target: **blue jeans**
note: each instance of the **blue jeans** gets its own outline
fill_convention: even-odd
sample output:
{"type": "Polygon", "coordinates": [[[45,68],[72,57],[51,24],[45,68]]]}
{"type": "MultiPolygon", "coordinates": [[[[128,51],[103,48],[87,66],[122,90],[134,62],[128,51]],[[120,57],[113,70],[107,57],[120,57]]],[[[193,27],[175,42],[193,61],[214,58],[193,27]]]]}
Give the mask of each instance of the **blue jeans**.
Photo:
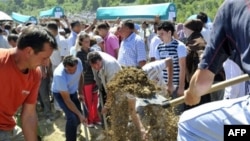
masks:
{"type": "Polygon", "coordinates": [[[24,141],[24,136],[22,132],[22,129],[20,127],[16,126],[15,126],[13,130],[9,131],[6,131],[0,130],[0,141],[24,141]]]}
{"type": "MultiPolygon", "coordinates": [[[[66,116],[66,128],[65,126],[66,141],[76,141],[77,135],[77,128],[80,123],[78,116],[68,108],[63,99],[60,93],[55,93],[53,92],[54,97],[57,101],[59,105],[62,109],[64,112],[66,116]]],[[[75,94],[70,94],[70,97],[72,101],[76,106],[78,109],[78,110],[82,111],[81,108],[80,101],[79,101],[77,93],[73,93],[75,94]]]]}

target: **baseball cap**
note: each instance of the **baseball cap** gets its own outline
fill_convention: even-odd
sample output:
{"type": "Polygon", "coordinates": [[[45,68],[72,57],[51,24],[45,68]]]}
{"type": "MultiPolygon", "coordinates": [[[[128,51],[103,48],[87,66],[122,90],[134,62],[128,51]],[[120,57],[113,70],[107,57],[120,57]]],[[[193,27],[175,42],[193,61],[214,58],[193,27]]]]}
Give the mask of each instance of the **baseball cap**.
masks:
{"type": "Polygon", "coordinates": [[[97,44],[98,44],[104,41],[102,37],[98,35],[94,35],[94,37],[96,40],[97,44]]]}

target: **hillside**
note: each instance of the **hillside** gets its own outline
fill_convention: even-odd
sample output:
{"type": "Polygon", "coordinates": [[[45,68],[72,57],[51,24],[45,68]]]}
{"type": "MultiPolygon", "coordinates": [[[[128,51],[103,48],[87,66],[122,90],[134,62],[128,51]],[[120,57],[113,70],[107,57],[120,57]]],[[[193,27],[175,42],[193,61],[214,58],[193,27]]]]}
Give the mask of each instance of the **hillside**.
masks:
{"type": "Polygon", "coordinates": [[[207,13],[211,19],[213,19],[219,7],[224,0],[0,0],[0,9],[5,12],[9,14],[11,14],[11,12],[17,12],[22,14],[34,16],[38,16],[40,11],[49,9],[56,5],[63,7],[67,15],[71,15],[74,14],[79,13],[82,11],[90,11],[95,12],[95,11],[98,7],[105,6],[112,6],[127,5],[150,4],[156,3],[173,2],[176,4],[178,12],[177,13],[177,21],[180,22],[184,22],[187,17],[191,15],[199,12],[202,11],[207,13]]]}

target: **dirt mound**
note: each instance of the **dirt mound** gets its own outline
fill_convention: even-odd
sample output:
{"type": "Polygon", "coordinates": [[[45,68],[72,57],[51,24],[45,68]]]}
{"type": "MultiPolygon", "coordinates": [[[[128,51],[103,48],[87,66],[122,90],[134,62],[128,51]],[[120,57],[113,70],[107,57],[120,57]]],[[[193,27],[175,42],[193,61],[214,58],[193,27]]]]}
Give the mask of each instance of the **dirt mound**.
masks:
{"type": "MultiPolygon", "coordinates": [[[[109,93],[112,97],[112,105],[110,111],[111,111],[110,120],[111,125],[110,130],[106,132],[107,137],[106,137],[105,141],[109,140],[110,141],[139,141],[141,140],[139,131],[137,129],[131,121],[129,115],[128,103],[126,94],[128,93],[133,95],[139,98],[149,98],[156,94],[160,89],[156,87],[154,83],[148,79],[147,74],[141,69],[134,68],[130,67],[126,67],[121,71],[112,79],[107,88],[109,93]]],[[[148,141],[176,141],[177,131],[177,124],[178,118],[173,112],[172,108],[168,109],[164,109],[159,106],[155,106],[149,105],[143,108],[143,116],[140,117],[144,126],[148,131],[148,141]]]]}

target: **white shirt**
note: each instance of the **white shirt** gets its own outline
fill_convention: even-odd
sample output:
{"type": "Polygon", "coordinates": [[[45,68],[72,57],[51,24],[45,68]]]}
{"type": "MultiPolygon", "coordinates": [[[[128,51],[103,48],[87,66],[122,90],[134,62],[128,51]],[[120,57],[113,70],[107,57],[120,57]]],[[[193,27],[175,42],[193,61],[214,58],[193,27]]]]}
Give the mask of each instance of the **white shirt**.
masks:
{"type": "MultiPolygon", "coordinates": [[[[241,96],[245,96],[246,92],[245,86],[245,82],[241,82],[243,83],[236,84],[225,88],[224,99],[229,99],[241,97],[241,96]]],[[[243,73],[239,66],[236,63],[229,59],[227,59],[223,64],[224,69],[226,78],[226,80],[242,75],[243,73]]]]}
{"type": "Polygon", "coordinates": [[[159,60],[145,64],[142,68],[147,74],[149,79],[156,83],[156,85],[162,88],[166,88],[166,84],[163,78],[163,76],[162,71],[167,68],[166,67],[165,59],[161,60],[159,60]]]}
{"type": "Polygon", "coordinates": [[[51,56],[50,57],[51,62],[54,67],[55,65],[55,67],[59,65],[61,61],[63,56],[66,56],[70,54],[69,51],[69,49],[67,41],[63,36],[59,35],[58,34],[55,38],[58,46],[58,50],[54,50],[51,56]]]}
{"type": "Polygon", "coordinates": [[[1,35],[0,36],[0,48],[8,48],[12,47],[10,46],[6,37],[7,36],[1,35]]]}
{"type": "Polygon", "coordinates": [[[152,39],[150,43],[150,44],[149,48],[150,46],[149,51],[149,56],[150,58],[154,57],[155,59],[155,56],[156,50],[159,44],[163,42],[162,41],[156,34],[152,39]]]}
{"type": "Polygon", "coordinates": [[[206,42],[208,43],[210,39],[211,30],[208,28],[204,28],[204,26],[201,32],[202,35],[206,42]]]}

